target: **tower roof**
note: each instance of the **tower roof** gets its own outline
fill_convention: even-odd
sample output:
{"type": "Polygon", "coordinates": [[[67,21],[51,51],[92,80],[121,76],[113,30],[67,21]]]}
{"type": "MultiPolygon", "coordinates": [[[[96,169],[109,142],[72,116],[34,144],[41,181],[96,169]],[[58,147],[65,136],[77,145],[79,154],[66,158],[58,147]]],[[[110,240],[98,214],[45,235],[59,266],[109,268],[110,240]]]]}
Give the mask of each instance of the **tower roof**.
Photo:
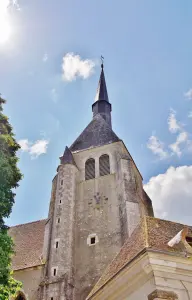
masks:
{"type": "Polygon", "coordinates": [[[73,156],[69,148],[66,146],[64,153],[62,157],[60,157],[61,163],[62,164],[72,164],[76,166],[73,156]]]}
{"type": "Polygon", "coordinates": [[[108,102],[109,102],[108,97],[107,89],[106,84],[104,72],[104,67],[102,62],[101,67],[101,71],[100,78],[98,86],[96,95],[95,100],[95,102],[99,101],[104,100],[108,102]]]}
{"type": "Polygon", "coordinates": [[[88,125],[74,142],[71,146],[70,149],[72,152],[91,148],[101,146],[115,142],[120,141],[118,137],[112,129],[111,122],[111,104],[109,103],[107,90],[104,73],[103,60],[101,66],[101,72],[97,92],[94,104],[92,105],[93,117],[92,121],[88,125]]]}
{"type": "Polygon", "coordinates": [[[75,151],[101,146],[115,142],[120,141],[118,137],[100,114],[97,114],[89,124],[80,135],[71,146],[70,149],[72,152],[75,151]]]}

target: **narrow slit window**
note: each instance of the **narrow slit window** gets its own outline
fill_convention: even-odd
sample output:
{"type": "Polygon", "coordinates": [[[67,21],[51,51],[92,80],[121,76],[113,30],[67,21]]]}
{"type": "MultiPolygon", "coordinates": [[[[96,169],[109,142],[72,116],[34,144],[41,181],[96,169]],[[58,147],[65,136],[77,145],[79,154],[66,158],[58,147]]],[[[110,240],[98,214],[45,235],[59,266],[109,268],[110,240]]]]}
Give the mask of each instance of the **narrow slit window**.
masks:
{"type": "Polygon", "coordinates": [[[56,276],[56,272],[57,274],[56,269],[57,268],[54,268],[53,273],[54,276],[56,276]]]}
{"type": "Polygon", "coordinates": [[[53,300],[53,297],[51,297],[51,300],[53,300]]]}
{"type": "Polygon", "coordinates": [[[99,162],[99,170],[100,176],[104,176],[105,175],[110,174],[110,166],[109,155],[105,154],[101,156],[100,155],[99,162]]]}
{"type": "Polygon", "coordinates": [[[61,185],[63,185],[63,180],[61,180],[61,185]]]}
{"type": "Polygon", "coordinates": [[[92,158],[91,158],[87,160],[85,164],[85,180],[87,180],[95,178],[95,160],[92,158]]]}
{"type": "Polygon", "coordinates": [[[59,203],[61,204],[62,200],[61,202],[61,199],[59,203]]]}
{"type": "Polygon", "coordinates": [[[57,240],[56,242],[56,248],[60,247],[59,246],[59,242],[57,240]]]}
{"type": "Polygon", "coordinates": [[[95,237],[91,237],[91,245],[95,244],[96,240],[95,237]]]}
{"type": "Polygon", "coordinates": [[[58,223],[60,223],[60,218],[58,218],[58,223]]]}

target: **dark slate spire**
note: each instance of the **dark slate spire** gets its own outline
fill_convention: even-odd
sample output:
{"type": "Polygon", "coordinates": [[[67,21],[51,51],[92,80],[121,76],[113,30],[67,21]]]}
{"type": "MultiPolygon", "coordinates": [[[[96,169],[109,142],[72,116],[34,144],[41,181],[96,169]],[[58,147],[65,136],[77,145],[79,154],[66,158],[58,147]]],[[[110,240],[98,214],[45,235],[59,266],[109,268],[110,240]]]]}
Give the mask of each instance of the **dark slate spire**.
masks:
{"type": "Polygon", "coordinates": [[[93,117],[94,117],[98,114],[100,114],[111,128],[111,105],[109,102],[106,84],[104,72],[103,60],[101,66],[101,72],[98,87],[96,95],[94,104],[92,105],[93,117]]]}
{"type": "Polygon", "coordinates": [[[72,164],[76,166],[76,164],[74,160],[73,156],[69,148],[66,146],[64,153],[62,157],[60,157],[60,160],[61,164],[72,164]]]}
{"type": "Polygon", "coordinates": [[[103,62],[102,60],[101,69],[101,73],[96,98],[96,102],[92,105],[93,117],[92,121],[88,125],[80,135],[71,146],[70,149],[73,152],[92,148],[101,146],[120,141],[118,137],[113,131],[111,125],[111,104],[109,103],[106,84],[105,79],[103,67],[103,62]]]}
{"type": "Polygon", "coordinates": [[[98,101],[104,100],[108,102],[109,102],[108,97],[107,89],[106,84],[104,72],[104,66],[102,62],[101,67],[101,71],[100,78],[98,86],[96,95],[95,100],[95,102],[98,101]]]}

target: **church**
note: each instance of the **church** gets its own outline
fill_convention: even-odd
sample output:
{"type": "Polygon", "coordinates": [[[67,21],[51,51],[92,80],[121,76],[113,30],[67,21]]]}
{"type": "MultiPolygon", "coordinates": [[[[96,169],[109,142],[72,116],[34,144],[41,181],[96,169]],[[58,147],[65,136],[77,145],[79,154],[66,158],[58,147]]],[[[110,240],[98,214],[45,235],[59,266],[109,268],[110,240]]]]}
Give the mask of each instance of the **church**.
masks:
{"type": "Polygon", "coordinates": [[[15,254],[12,259],[12,266],[14,273],[14,277],[23,283],[22,289],[18,294],[15,300],[145,300],[192,300],[192,227],[181,224],[155,218],[153,212],[152,201],[143,189],[142,176],[137,166],[123,141],[113,132],[111,114],[112,106],[109,100],[104,73],[104,67],[102,63],[100,77],[95,99],[92,105],[93,118],[88,125],[70,147],[66,147],[58,165],[57,172],[53,179],[49,210],[47,219],[11,227],[9,231],[15,243],[15,254]]]}

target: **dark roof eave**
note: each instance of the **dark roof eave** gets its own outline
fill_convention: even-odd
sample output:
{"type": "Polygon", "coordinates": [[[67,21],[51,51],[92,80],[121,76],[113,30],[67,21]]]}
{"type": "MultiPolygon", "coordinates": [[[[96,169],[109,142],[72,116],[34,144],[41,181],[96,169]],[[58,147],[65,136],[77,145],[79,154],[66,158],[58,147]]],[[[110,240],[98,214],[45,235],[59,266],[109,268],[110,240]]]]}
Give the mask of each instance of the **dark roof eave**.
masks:
{"type": "Polygon", "coordinates": [[[32,269],[38,267],[42,267],[46,264],[44,263],[40,263],[42,264],[37,264],[29,266],[28,266],[21,268],[22,267],[18,268],[14,269],[13,267],[13,270],[12,268],[13,272],[20,271],[28,269],[32,269]]]}

